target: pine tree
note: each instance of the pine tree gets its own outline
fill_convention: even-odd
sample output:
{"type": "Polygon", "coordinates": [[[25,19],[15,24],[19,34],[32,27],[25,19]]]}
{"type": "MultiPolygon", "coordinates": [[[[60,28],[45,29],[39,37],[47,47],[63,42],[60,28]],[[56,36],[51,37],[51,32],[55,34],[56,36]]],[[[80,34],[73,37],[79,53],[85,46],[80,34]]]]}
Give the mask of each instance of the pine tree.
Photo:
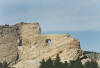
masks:
{"type": "Polygon", "coordinates": [[[80,59],[79,58],[75,61],[71,61],[70,64],[70,68],[82,68],[83,66],[80,59]]]}
{"type": "Polygon", "coordinates": [[[62,68],[63,63],[59,61],[61,60],[60,59],[59,54],[57,54],[56,59],[54,62],[54,67],[57,68],[62,68]]]}
{"type": "Polygon", "coordinates": [[[46,68],[53,68],[54,66],[53,67],[53,62],[50,57],[49,58],[46,62],[46,68]]]}
{"type": "Polygon", "coordinates": [[[65,61],[62,66],[64,67],[62,68],[69,68],[69,63],[68,65],[67,61],[65,61]]]}
{"type": "Polygon", "coordinates": [[[46,63],[44,59],[39,63],[41,64],[39,68],[46,68],[46,63]]]}

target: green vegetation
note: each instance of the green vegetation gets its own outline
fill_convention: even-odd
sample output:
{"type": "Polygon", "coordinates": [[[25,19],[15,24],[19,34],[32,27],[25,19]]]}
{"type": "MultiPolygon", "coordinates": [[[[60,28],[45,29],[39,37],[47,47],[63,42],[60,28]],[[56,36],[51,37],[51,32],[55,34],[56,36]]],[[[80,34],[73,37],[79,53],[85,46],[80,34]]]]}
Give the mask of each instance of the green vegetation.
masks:
{"type": "Polygon", "coordinates": [[[10,65],[7,64],[7,62],[2,62],[4,63],[0,63],[0,68],[13,68],[8,66],[10,65]]]}
{"type": "Polygon", "coordinates": [[[66,60],[64,63],[60,61],[60,59],[59,55],[57,55],[55,60],[52,60],[50,57],[46,62],[44,59],[39,63],[41,63],[40,68],[98,68],[98,66],[97,62],[94,61],[85,63],[85,65],[82,65],[81,61],[82,60],[78,59],[75,61],[70,61],[70,63],[66,63],[68,62],[66,60]]]}
{"type": "Polygon", "coordinates": [[[97,62],[93,61],[91,62],[89,62],[85,63],[84,67],[82,68],[98,68],[98,66],[97,62]]]}

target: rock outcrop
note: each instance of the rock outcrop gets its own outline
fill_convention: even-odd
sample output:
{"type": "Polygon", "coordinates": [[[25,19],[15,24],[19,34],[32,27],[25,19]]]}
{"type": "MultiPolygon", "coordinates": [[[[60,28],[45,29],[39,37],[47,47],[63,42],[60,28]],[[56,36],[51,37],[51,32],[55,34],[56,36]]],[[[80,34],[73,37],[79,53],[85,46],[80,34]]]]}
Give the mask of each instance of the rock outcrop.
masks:
{"type": "Polygon", "coordinates": [[[17,45],[18,47],[17,38],[16,29],[11,26],[7,25],[3,26],[0,26],[0,62],[6,61],[8,64],[15,64],[17,60],[18,56],[18,52],[17,45]]]}
{"type": "Polygon", "coordinates": [[[97,61],[100,68],[100,53],[93,52],[89,51],[85,51],[84,50],[83,55],[86,56],[94,61],[97,61]]]}
{"type": "Polygon", "coordinates": [[[0,27],[1,32],[0,37],[0,48],[2,48],[5,50],[0,49],[0,52],[2,52],[0,55],[0,57],[5,57],[5,61],[12,63],[11,64],[14,62],[18,62],[14,65],[14,67],[19,68],[38,68],[39,66],[40,61],[44,58],[45,60],[49,58],[50,56],[53,59],[55,59],[56,55],[59,54],[62,62],[66,61],[75,60],[79,57],[82,56],[82,50],[80,48],[80,44],[79,40],[76,39],[69,36],[71,35],[67,34],[41,34],[41,30],[40,26],[37,22],[35,23],[22,23],[24,22],[10,26],[6,25],[2,27],[0,27]],[[9,61],[8,61],[7,56],[9,59],[9,61]],[[2,33],[3,32],[5,33],[2,33]]]}

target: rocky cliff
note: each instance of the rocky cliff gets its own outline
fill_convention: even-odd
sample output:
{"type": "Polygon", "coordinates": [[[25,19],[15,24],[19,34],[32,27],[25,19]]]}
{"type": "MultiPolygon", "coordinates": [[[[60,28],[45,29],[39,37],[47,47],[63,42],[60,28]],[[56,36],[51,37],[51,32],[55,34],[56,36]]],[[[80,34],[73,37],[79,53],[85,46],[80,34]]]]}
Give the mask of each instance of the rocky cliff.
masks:
{"type": "Polygon", "coordinates": [[[89,51],[84,51],[83,54],[94,61],[97,61],[99,65],[100,68],[100,53],[93,52],[89,51]]]}
{"type": "Polygon", "coordinates": [[[59,54],[62,62],[66,61],[75,60],[79,57],[82,56],[82,50],[80,48],[80,44],[79,40],[76,39],[69,36],[71,35],[67,34],[41,34],[41,30],[40,26],[37,22],[33,23],[22,23],[24,22],[20,23],[10,26],[8,25],[4,25],[0,26],[0,52],[3,52],[1,53],[0,53],[0,57],[4,58],[2,59],[0,59],[2,61],[6,61],[10,64],[14,64],[14,65],[14,67],[19,68],[38,68],[39,66],[40,61],[44,58],[45,60],[49,58],[50,56],[53,59],[55,59],[56,55],[59,54]],[[15,64],[13,63],[17,63],[15,64]]]}
{"type": "Polygon", "coordinates": [[[6,25],[4,26],[0,26],[0,61],[3,62],[3,61],[7,61],[8,64],[12,64],[16,63],[17,59],[18,55],[17,57],[18,52],[17,45],[18,47],[17,39],[17,35],[15,27],[14,29],[13,26],[6,25]]]}

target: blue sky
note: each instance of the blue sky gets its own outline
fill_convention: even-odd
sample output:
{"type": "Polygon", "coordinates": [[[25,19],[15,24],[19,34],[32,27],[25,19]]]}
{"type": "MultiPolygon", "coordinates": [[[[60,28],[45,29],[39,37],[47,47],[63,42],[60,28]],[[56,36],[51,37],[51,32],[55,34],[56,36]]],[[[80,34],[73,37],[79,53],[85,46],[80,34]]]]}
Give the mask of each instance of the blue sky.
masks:
{"type": "Polygon", "coordinates": [[[79,39],[80,40],[82,49],[87,50],[95,51],[100,52],[100,19],[100,0],[0,0],[0,24],[13,24],[21,22],[34,22],[36,21],[40,23],[41,27],[43,32],[41,33],[67,33],[71,34],[72,37],[75,37],[79,39]]]}

